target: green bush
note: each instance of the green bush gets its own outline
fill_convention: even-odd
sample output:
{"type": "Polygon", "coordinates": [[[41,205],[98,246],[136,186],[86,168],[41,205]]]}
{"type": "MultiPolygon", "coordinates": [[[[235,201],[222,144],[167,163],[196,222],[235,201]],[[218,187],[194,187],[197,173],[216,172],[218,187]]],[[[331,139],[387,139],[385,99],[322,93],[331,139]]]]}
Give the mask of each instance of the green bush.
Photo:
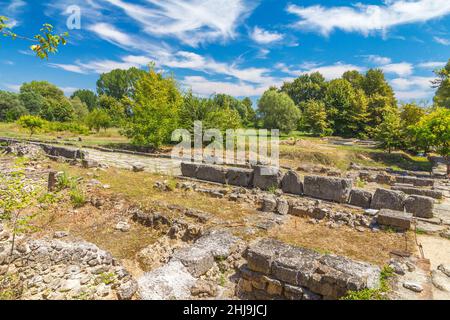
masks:
{"type": "Polygon", "coordinates": [[[45,124],[45,120],[44,120],[37,116],[27,115],[20,117],[17,123],[23,128],[27,129],[30,133],[30,137],[35,133],[43,128],[45,124]]]}

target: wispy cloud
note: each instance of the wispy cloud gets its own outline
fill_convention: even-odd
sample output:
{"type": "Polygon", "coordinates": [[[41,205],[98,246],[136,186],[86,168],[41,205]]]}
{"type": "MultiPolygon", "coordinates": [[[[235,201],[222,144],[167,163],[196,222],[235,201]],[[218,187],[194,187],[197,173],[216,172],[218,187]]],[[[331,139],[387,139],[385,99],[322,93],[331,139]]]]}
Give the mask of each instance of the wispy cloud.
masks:
{"type": "Polygon", "coordinates": [[[434,90],[432,87],[431,81],[435,79],[432,77],[410,76],[412,77],[404,77],[392,79],[390,82],[394,89],[396,94],[397,98],[401,100],[415,100],[424,99],[428,98],[433,95],[434,90]]]}
{"type": "Polygon", "coordinates": [[[360,71],[364,71],[365,68],[358,66],[350,64],[339,62],[329,65],[322,65],[312,62],[308,62],[303,64],[296,68],[295,66],[287,66],[281,63],[276,65],[276,68],[281,71],[292,76],[298,76],[309,73],[319,72],[328,80],[335,79],[341,77],[346,71],[355,70],[360,71]]]}
{"type": "Polygon", "coordinates": [[[433,40],[438,43],[443,45],[448,46],[450,45],[450,40],[445,38],[435,36],[434,38],[433,36],[433,40]]]}
{"type": "Polygon", "coordinates": [[[294,25],[300,29],[320,32],[322,35],[328,35],[337,28],[347,32],[356,32],[367,35],[373,32],[386,31],[390,28],[401,25],[420,22],[424,22],[442,17],[450,14],[450,1],[446,0],[386,0],[384,5],[369,5],[358,3],[353,6],[325,7],[320,5],[305,7],[294,5],[290,5],[286,8],[288,12],[298,16],[301,19],[294,25]]]}
{"type": "Polygon", "coordinates": [[[164,1],[154,0],[147,0],[147,4],[133,4],[120,0],[104,0],[112,5],[123,10],[128,16],[140,24],[144,31],[153,36],[169,36],[174,37],[191,46],[198,46],[199,44],[214,41],[226,41],[230,39],[234,39],[236,35],[236,29],[245,19],[255,6],[255,1],[243,0],[168,0],[164,1]]]}
{"type": "Polygon", "coordinates": [[[282,40],[284,37],[282,34],[265,30],[257,26],[255,26],[251,32],[250,35],[251,39],[260,44],[268,44],[282,40]]]}
{"type": "Polygon", "coordinates": [[[369,63],[371,63],[379,65],[384,65],[389,64],[392,62],[391,58],[377,55],[366,55],[364,56],[369,63]]]}
{"type": "Polygon", "coordinates": [[[443,61],[427,61],[429,62],[424,62],[417,65],[419,68],[432,69],[433,69],[445,66],[447,62],[443,61]]]}
{"type": "Polygon", "coordinates": [[[381,66],[381,69],[386,73],[390,73],[395,74],[399,76],[407,76],[412,74],[414,69],[412,64],[405,62],[401,62],[403,63],[397,63],[389,64],[381,66]]]}

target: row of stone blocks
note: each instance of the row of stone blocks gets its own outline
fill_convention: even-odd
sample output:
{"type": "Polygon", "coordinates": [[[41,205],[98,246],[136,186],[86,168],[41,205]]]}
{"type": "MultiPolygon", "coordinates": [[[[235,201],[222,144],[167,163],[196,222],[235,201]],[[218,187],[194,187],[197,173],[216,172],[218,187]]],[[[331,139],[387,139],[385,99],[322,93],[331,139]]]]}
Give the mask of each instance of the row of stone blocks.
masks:
{"type": "Polygon", "coordinates": [[[269,190],[273,188],[281,188],[283,192],[298,195],[304,195],[316,198],[343,203],[347,203],[352,186],[352,179],[346,179],[315,176],[306,176],[303,183],[300,178],[294,171],[290,171],[284,174],[278,169],[273,167],[255,166],[251,169],[192,163],[181,163],[181,169],[183,176],[194,178],[207,181],[244,187],[257,188],[264,190],[269,190]]]}
{"type": "Polygon", "coordinates": [[[305,176],[303,183],[297,173],[293,171],[289,171],[284,174],[278,169],[269,167],[257,166],[251,169],[228,167],[191,163],[182,163],[181,167],[183,176],[195,178],[202,180],[244,187],[252,187],[267,190],[271,188],[280,188],[286,193],[297,195],[305,195],[314,198],[341,203],[348,203],[352,205],[364,208],[381,209],[389,209],[401,211],[405,210],[419,217],[428,218],[433,217],[434,199],[430,197],[417,195],[408,196],[401,191],[395,190],[379,189],[373,194],[369,191],[358,189],[352,189],[353,184],[351,179],[338,178],[318,176],[305,176]]]}
{"type": "Polygon", "coordinates": [[[416,187],[433,187],[435,180],[427,178],[422,178],[407,176],[399,176],[391,175],[384,173],[374,175],[367,171],[361,171],[359,175],[360,179],[364,181],[390,185],[399,184],[407,184],[412,185],[416,187]]]}
{"type": "Polygon", "coordinates": [[[380,282],[380,268],[370,264],[353,260],[339,256],[327,254],[323,254],[307,249],[291,246],[273,239],[264,239],[246,249],[245,257],[248,263],[241,270],[242,277],[239,284],[241,294],[251,299],[279,299],[302,300],[338,299],[344,296],[350,291],[356,291],[379,288],[380,282]]]}

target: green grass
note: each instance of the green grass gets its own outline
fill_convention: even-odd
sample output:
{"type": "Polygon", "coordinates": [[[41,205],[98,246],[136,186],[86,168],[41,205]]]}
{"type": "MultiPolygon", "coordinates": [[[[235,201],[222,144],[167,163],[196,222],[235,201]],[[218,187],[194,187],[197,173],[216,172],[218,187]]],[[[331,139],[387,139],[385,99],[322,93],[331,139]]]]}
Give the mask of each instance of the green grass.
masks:
{"type": "Polygon", "coordinates": [[[387,300],[387,294],[391,289],[389,283],[390,278],[394,277],[394,271],[390,266],[385,266],[382,270],[380,276],[380,284],[379,288],[375,289],[366,289],[359,291],[349,291],[346,296],[340,299],[342,300],[387,300]]]}

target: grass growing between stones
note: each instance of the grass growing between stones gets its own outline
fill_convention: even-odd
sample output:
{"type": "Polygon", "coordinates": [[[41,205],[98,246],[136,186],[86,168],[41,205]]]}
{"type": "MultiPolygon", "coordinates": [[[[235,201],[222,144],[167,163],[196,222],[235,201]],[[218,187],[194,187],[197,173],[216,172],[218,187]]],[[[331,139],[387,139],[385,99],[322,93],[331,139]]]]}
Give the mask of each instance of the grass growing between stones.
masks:
{"type": "Polygon", "coordinates": [[[344,226],[334,229],[330,228],[323,223],[318,225],[310,224],[306,219],[297,217],[290,217],[286,223],[270,231],[269,236],[287,243],[298,246],[329,253],[346,256],[353,259],[372,263],[382,267],[390,260],[390,251],[397,250],[410,252],[416,250],[412,232],[408,232],[407,235],[399,233],[373,232],[368,229],[364,232],[360,232],[354,229],[344,226]]]}
{"type": "Polygon", "coordinates": [[[340,299],[342,300],[389,300],[387,295],[391,289],[389,282],[394,275],[394,270],[388,266],[384,266],[381,272],[380,279],[380,287],[376,289],[366,289],[359,291],[349,291],[346,296],[340,299]]]}

